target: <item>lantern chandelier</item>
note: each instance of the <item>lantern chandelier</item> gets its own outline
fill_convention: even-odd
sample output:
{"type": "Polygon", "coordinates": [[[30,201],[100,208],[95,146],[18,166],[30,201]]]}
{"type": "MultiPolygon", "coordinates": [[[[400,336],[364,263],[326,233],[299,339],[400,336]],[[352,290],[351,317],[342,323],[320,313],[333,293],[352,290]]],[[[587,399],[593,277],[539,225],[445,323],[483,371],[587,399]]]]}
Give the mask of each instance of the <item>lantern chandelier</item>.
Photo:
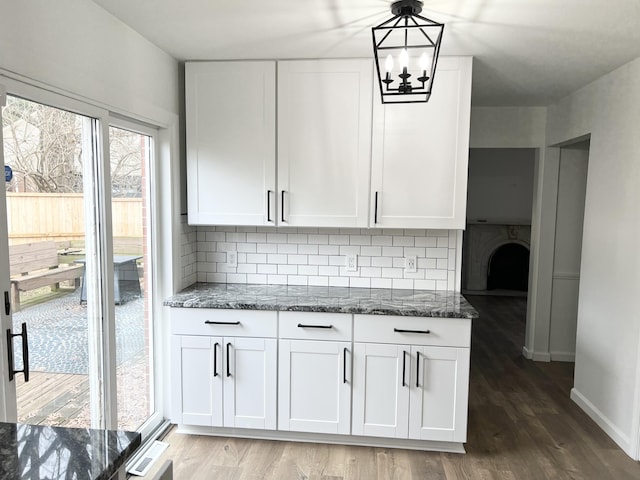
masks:
{"type": "Polygon", "coordinates": [[[427,102],[430,97],[441,43],[444,24],[438,23],[419,15],[423,4],[421,0],[398,0],[391,5],[392,18],[372,28],[374,54],[381,95],[382,103],[404,103],[427,102]]]}

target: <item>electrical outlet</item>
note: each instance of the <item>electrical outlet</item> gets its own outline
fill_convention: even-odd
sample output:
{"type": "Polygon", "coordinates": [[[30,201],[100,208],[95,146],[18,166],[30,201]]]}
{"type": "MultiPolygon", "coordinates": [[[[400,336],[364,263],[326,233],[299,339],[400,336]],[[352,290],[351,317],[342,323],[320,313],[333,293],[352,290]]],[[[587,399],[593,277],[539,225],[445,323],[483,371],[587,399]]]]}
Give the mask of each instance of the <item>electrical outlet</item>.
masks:
{"type": "Polygon", "coordinates": [[[227,266],[230,267],[237,267],[238,265],[238,255],[236,251],[231,251],[227,252],[227,266]]]}
{"type": "Polygon", "coordinates": [[[357,270],[357,255],[355,254],[350,254],[346,255],[346,271],[351,272],[356,272],[357,270]]]}
{"type": "Polygon", "coordinates": [[[405,272],[408,273],[416,273],[417,271],[417,260],[416,256],[409,256],[405,257],[405,272]]]}

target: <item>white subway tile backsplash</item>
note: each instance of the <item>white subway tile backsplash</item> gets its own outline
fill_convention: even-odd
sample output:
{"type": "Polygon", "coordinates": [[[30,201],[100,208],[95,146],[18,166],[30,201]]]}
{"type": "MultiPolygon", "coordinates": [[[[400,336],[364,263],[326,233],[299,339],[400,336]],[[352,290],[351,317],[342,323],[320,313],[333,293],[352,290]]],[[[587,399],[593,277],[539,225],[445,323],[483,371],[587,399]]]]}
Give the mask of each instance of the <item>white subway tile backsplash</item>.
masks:
{"type": "Polygon", "coordinates": [[[298,245],[296,244],[278,244],[277,246],[277,250],[279,254],[297,254],[298,252],[298,245]]]}
{"type": "Polygon", "coordinates": [[[277,253],[277,244],[257,244],[257,253],[265,253],[269,254],[270,253],[277,253]]]}
{"type": "Polygon", "coordinates": [[[334,245],[349,245],[349,236],[347,235],[329,235],[329,244],[334,245]]]}
{"type": "Polygon", "coordinates": [[[311,286],[329,286],[329,279],[328,277],[318,276],[309,276],[308,279],[308,285],[311,286]]]}
{"type": "Polygon", "coordinates": [[[318,253],[321,255],[339,255],[340,251],[340,246],[336,245],[319,245],[318,253]]]}
{"type": "Polygon", "coordinates": [[[196,281],[217,282],[333,286],[357,286],[367,288],[429,289],[456,289],[456,284],[459,232],[446,230],[398,229],[307,228],[285,227],[190,227],[185,220],[181,226],[181,254],[183,281],[184,287],[196,281]],[[346,255],[358,255],[358,267],[356,272],[346,272],[346,255]],[[413,273],[405,272],[405,259],[409,255],[417,258],[417,271],[413,273]],[[226,266],[228,251],[238,251],[238,267],[226,266]]]}
{"type": "Polygon", "coordinates": [[[319,266],[318,269],[318,275],[325,276],[338,276],[339,274],[339,267],[335,266],[319,266]]]}

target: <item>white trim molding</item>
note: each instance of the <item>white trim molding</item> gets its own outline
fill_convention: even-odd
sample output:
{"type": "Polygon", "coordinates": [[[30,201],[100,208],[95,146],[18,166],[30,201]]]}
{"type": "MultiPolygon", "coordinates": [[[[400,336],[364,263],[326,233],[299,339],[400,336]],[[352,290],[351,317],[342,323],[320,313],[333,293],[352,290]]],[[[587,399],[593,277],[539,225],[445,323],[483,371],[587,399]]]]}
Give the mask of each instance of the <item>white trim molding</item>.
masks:
{"type": "Polygon", "coordinates": [[[551,353],[550,351],[550,360],[552,361],[567,362],[575,362],[575,352],[574,352],[573,352],[552,351],[551,353]]]}
{"type": "Polygon", "coordinates": [[[524,357],[530,360],[544,362],[550,362],[552,359],[552,355],[548,352],[543,352],[530,350],[527,346],[523,346],[522,353],[524,357]]]}
{"type": "Polygon", "coordinates": [[[608,435],[614,440],[614,441],[625,453],[633,458],[632,445],[628,436],[621,432],[619,428],[615,426],[611,420],[607,418],[604,414],[574,387],[571,391],[570,398],[608,435]]]}

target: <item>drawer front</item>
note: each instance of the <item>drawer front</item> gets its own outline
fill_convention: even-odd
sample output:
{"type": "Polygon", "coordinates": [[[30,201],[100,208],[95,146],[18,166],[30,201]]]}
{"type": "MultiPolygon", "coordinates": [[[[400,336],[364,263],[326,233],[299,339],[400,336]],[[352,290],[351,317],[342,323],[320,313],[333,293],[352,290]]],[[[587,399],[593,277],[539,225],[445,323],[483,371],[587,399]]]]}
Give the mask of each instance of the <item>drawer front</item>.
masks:
{"type": "Polygon", "coordinates": [[[471,337],[471,319],[419,317],[388,316],[366,315],[354,315],[354,342],[397,344],[446,346],[461,347],[470,347],[471,337]]]}
{"type": "Polygon", "coordinates": [[[233,310],[196,308],[171,308],[171,333],[179,335],[197,335],[220,336],[251,337],[277,338],[277,312],[271,311],[233,310]]]}
{"type": "Polygon", "coordinates": [[[328,313],[304,312],[280,312],[279,316],[280,334],[280,338],[311,340],[330,340],[351,341],[352,337],[352,314],[328,313]]]}

